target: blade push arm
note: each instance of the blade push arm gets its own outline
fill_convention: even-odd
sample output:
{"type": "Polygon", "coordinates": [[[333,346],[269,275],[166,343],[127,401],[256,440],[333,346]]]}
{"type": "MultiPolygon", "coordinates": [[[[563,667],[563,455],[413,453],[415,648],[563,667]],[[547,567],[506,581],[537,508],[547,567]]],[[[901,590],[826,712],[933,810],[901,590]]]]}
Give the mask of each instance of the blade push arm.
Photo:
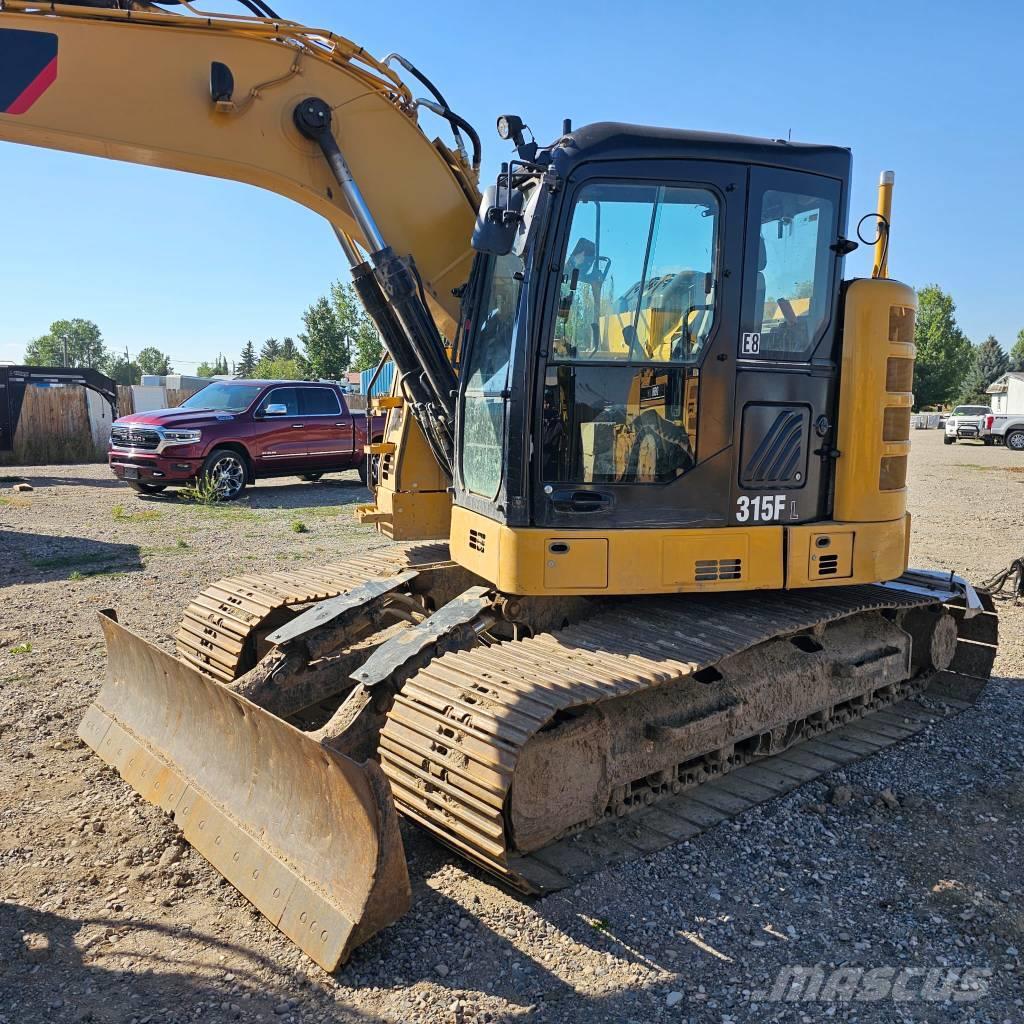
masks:
{"type": "Polygon", "coordinates": [[[474,174],[456,154],[426,136],[416,122],[411,93],[391,70],[364,54],[360,47],[330,33],[256,18],[199,18],[144,11],[101,10],[66,4],[45,5],[7,0],[0,6],[0,141],[9,141],[197,173],[252,184],[287,197],[323,215],[340,231],[372,250],[317,144],[298,130],[293,115],[298,103],[311,96],[321,97],[331,109],[333,131],[383,237],[397,254],[413,256],[431,312],[445,336],[453,337],[459,306],[451,291],[467,279],[472,258],[469,244],[477,199],[474,174]],[[211,74],[215,64],[229,71],[215,75],[219,91],[230,81],[233,95],[211,94],[211,74]]]}

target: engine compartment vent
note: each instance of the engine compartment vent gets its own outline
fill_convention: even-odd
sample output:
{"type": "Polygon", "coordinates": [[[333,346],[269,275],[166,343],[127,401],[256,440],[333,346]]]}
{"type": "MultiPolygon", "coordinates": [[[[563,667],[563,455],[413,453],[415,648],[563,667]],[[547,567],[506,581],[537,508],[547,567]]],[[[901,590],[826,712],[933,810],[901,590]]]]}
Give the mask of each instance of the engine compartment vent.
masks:
{"type": "Polygon", "coordinates": [[[470,529],[468,537],[468,545],[470,549],[481,554],[485,553],[486,543],[486,534],[476,529],[470,529]]]}
{"type": "Polygon", "coordinates": [[[818,575],[821,577],[837,575],[839,566],[839,554],[820,555],[818,562],[818,575]]]}
{"type": "Polygon", "coordinates": [[[742,560],[736,557],[735,559],[705,560],[696,560],[695,565],[695,570],[694,574],[696,582],[712,582],[734,580],[740,580],[742,576],[742,560]]]}

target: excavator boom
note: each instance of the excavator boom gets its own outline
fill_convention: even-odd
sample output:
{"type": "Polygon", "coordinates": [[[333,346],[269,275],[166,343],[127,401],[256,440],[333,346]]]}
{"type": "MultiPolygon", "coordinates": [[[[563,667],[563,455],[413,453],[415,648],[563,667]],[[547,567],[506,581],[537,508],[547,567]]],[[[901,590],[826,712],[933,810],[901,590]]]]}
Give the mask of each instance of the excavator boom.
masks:
{"type": "Polygon", "coordinates": [[[8,0],[0,6],[0,140],[191,172],[250,184],[278,193],[318,213],[347,236],[367,245],[330,169],[313,142],[300,133],[292,119],[296,106],[308,96],[322,97],[331,106],[334,132],[344,145],[346,159],[388,242],[397,253],[414,258],[431,310],[443,335],[453,337],[459,309],[451,291],[466,282],[471,264],[470,238],[478,199],[475,170],[456,152],[429,138],[420,127],[412,93],[396,74],[355,44],[330,32],[251,18],[199,18],[166,13],[113,10],[67,4],[48,5],[8,0]]]}

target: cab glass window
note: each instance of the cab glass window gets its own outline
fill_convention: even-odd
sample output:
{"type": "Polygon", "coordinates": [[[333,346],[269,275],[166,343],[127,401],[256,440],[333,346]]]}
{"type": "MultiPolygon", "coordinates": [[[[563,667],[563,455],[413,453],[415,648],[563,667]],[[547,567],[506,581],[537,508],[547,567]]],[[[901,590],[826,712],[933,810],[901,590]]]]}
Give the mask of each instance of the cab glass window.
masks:
{"type": "Polygon", "coordinates": [[[523,258],[513,253],[491,259],[475,311],[471,342],[464,371],[466,381],[462,430],[462,467],[463,481],[468,491],[486,498],[495,498],[501,483],[506,410],[506,392],[508,385],[515,323],[524,268],[523,258]]]}
{"type": "Polygon", "coordinates": [[[760,234],[753,321],[760,334],[758,344],[744,348],[744,355],[802,358],[810,355],[829,321],[835,255],[829,247],[836,239],[836,209],[828,198],[767,189],[763,194],[760,215],[760,234]]]}
{"type": "Polygon", "coordinates": [[[328,416],[340,414],[340,406],[336,393],[328,388],[298,388],[299,414],[305,416],[328,416]]]}
{"type": "Polygon", "coordinates": [[[299,416],[297,389],[293,387],[276,388],[270,392],[261,404],[261,411],[265,410],[269,405],[286,405],[288,416],[299,416]]]}
{"type": "Polygon", "coordinates": [[[577,197],[561,276],[551,360],[557,362],[696,363],[714,326],[719,207],[715,194],[704,188],[604,182],[586,185],[577,197]]]}

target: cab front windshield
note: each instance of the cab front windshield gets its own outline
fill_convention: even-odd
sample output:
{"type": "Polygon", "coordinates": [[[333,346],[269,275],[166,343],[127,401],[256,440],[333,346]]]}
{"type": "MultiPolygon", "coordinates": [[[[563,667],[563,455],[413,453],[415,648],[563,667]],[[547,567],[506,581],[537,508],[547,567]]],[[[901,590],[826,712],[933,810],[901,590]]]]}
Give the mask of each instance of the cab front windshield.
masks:
{"type": "Polygon", "coordinates": [[[231,413],[240,413],[246,411],[262,390],[261,385],[238,385],[222,383],[212,383],[190,397],[181,404],[180,408],[201,411],[211,411],[231,413]]]}
{"type": "Polygon", "coordinates": [[[562,274],[553,349],[554,360],[564,362],[597,360],[635,363],[696,362],[712,331],[715,309],[714,282],[718,204],[713,192],[700,188],[618,183],[587,184],[577,199],[562,274]]]}

